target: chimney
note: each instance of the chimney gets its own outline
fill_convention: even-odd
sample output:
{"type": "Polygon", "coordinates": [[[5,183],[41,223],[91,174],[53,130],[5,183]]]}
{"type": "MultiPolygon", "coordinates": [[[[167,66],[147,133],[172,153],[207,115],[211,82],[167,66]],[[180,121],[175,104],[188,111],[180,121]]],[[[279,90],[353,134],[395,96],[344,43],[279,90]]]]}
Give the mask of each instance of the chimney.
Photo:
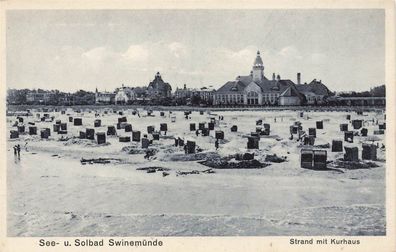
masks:
{"type": "Polygon", "coordinates": [[[277,77],[278,82],[281,78],[279,74],[278,73],[277,77]]]}
{"type": "Polygon", "coordinates": [[[184,84],[184,90],[186,90],[186,84],[184,84]]]}
{"type": "Polygon", "coordinates": [[[297,84],[301,84],[301,73],[297,73],[297,84]]]}
{"type": "Polygon", "coordinates": [[[319,80],[319,83],[321,83],[321,80],[319,80]]]}
{"type": "Polygon", "coordinates": [[[272,80],[275,80],[275,73],[273,73],[272,78],[272,80]]]}

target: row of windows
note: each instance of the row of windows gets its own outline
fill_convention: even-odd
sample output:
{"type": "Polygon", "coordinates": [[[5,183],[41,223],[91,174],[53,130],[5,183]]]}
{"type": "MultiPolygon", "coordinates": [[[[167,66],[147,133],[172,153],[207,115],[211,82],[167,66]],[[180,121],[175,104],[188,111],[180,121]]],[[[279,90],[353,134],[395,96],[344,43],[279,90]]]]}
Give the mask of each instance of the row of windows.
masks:
{"type": "MultiPolygon", "coordinates": [[[[217,100],[225,102],[225,101],[236,102],[243,102],[244,98],[244,95],[240,94],[217,94],[216,97],[217,100]]],[[[266,101],[274,101],[279,97],[279,93],[265,93],[263,96],[263,100],[266,101]]],[[[249,92],[247,95],[247,99],[254,98],[254,99],[258,99],[258,93],[254,92],[249,92]]]]}
{"type": "Polygon", "coordinates": [[[320,101],[321,99],[317,97],[311,96],[307,96],[307,100],[310,101],[320,101]]]}
{"type": "Polygon", "coordinates": [[[263,97],[279,97],[279,93],[265,93],[264,92],[263,97]]]}
{"type": "Polygon", "coordinates": [[[227,102],[243,102],[243,95],[238,94],[226,95],[222,94],[220,95],[216,95],[216,99],[223,102],[229,101],[227,102]]]}

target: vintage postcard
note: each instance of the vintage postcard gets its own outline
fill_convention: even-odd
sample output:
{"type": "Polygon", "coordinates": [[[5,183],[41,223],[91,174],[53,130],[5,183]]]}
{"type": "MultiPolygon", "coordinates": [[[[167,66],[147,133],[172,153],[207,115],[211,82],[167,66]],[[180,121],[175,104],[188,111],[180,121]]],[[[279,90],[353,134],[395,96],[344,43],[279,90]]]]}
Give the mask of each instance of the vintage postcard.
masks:
{"type": "Polygon", "coordinates": [[[42,2],[2,1],[2,126],[1,207],[2,219],[0,251],[132,251],[139,249],[146,251],[352,251],[395,251],[395,150],[394,119],[395,115],[394,8],[392,1],[366,1],[350,2],[332,1],[291,3],[245,1],[223,2],[114,2],[42,2]]]}

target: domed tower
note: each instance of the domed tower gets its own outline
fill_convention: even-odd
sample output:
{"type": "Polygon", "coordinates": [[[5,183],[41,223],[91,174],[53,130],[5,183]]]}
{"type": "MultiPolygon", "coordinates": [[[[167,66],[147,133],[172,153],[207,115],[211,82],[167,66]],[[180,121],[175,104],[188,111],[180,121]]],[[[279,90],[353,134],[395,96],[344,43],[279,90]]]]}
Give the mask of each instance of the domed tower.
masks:
{"type": "Polygon", "coordinates": [[[261,58],[260,53],[261,52],[257,51],[257,55],[254,62],[252,71],[253,73],[253,81],[256,82],[260,82],[263,80],[264,76],[264,69],[263,62],[261,58]]]}

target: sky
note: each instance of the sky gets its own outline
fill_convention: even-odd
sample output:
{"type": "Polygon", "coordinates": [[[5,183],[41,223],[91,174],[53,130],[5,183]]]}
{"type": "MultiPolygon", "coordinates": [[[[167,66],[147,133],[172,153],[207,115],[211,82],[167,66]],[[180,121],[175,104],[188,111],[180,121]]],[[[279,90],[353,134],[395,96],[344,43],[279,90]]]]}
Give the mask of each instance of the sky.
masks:
{"type": "Polygon", "coordinates": [[[384,11],[379,9],[341,10],[264,10],[259,10],[17,10],[7,11],[6,50],[6,79],[8,88],[28,88],[57,89],[63,91],[90,90],[111,91],[123,84],[127,86],[147,86],[158,70],[165,81],[171,84],[173,90],[186,84],[192,88],[207,86],[218,88],[228,81],[233,80],[239,75],[249,75],[258,49],[265,65],[264,74],[267,78],[272,78],[272,73],[279,74],[282,79],[290,79],[296,82],[296,72],[301,72],[302,82],[310,82],[315,78],[322,81],[333,91],[362,91],[385,83],[385,42],[384,11]]]}

